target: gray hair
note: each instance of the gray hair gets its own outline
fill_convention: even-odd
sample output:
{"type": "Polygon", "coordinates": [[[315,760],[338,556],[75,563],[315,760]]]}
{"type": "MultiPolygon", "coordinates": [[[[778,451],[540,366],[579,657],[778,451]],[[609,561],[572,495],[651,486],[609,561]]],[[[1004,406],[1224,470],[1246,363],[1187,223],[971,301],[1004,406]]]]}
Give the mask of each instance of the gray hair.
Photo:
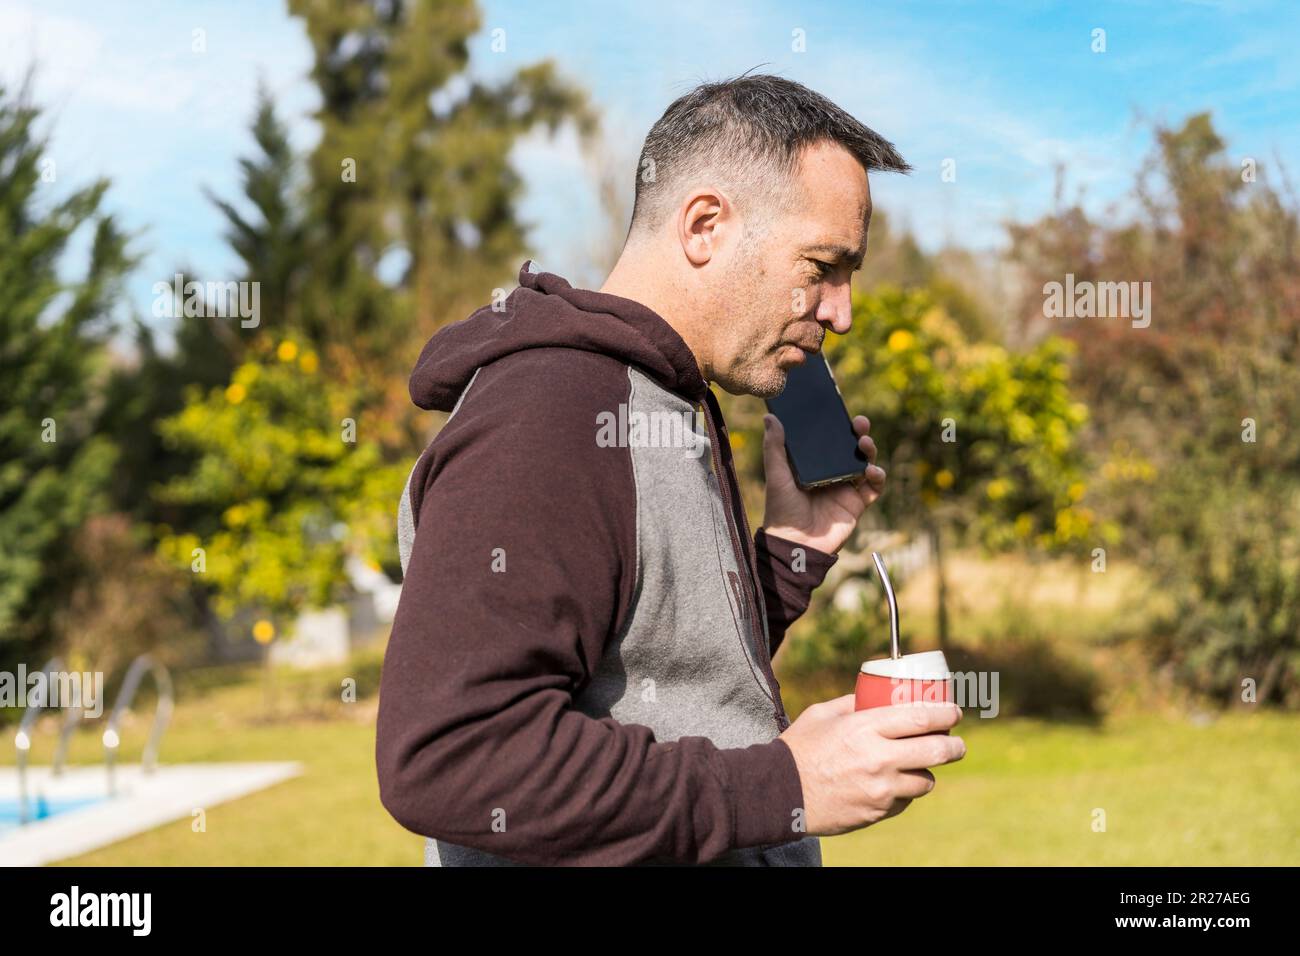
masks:
{"type": "Polygon", "coordinates": [[[818,93],[794,81],[767,74],[747,74],[734,79],[703,84],[673,102],[648,133],[640,156],[630,234],[658,228],[693,181],[705,173],[722,178],[719,184],[737,187],[738,201],[746,204],[752,197],[760,220],[765,212],[787,207],[792,198],[789,186],[804,148],[826,140],[843,146],[868,171],[910,172],[912,168],[901,156],[894,145],[818,93]]]}

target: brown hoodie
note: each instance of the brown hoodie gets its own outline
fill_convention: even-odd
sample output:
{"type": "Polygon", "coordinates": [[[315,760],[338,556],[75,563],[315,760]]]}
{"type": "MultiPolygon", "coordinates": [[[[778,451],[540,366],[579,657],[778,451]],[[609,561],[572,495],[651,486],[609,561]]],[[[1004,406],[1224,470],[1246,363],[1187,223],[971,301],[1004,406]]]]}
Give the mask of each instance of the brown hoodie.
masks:
{"type": "Polygon", "coordinates": [[[836,558],[747,528],[722,413],[682,338],[654,311],[623,297],[583,290],[524,264],[517,288],[496,311],[488,306],[431,337],[409,381],[416,405],[453,413],[413,468],[399,511],[404,585],[383,667],[376,747],[381,802],[404,827],[426,836],[429,864],[567,864],[716,863],[819,865],[819,843],[804,833],[800,782],[791,752],[777,736],[788,724],[770,658],[836,558]]]}

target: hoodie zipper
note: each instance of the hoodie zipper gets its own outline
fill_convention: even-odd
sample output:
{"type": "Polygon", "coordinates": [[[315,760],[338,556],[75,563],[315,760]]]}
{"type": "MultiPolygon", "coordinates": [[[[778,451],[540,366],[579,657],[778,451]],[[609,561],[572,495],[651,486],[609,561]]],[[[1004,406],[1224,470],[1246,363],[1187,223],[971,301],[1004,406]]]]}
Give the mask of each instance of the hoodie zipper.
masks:
{"type": "Polygon", "coordinates": [[[731,474],[724,464],[720,445],[723,436],[717,422],[721,417],[721,411],[716,405],[716,397],[707,389],[703,404],[706,422],[709,432],[714,469],[727,513],[726,521],[732,545],[733,555],[739,569],[747,568],[749,583],[744,589],[746,602],[752,607],[750,632],[755,641],[755,651],[767,682],[774,709],[773,714],[782,732],[790,725],[784,709],[779,689],[776,683],[763,627],[762,609],[753,591],[759,584],[756,557],[742,545],[736,526],[738,510],[745,527],[745,535],[749,534],[748,522],[742,507],[737,505],[732,494],[731,474]]]}

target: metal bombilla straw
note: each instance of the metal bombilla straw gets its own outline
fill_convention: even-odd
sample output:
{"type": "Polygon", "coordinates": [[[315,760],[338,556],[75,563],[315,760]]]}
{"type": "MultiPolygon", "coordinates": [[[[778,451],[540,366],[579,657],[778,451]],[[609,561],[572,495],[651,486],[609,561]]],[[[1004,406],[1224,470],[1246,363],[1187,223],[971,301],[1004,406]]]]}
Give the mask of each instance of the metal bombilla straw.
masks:
{"type": "Polygon", "coordinates": [[[882,583],[888,602],[890,615],[891,659],[897,660],[901,657],[899,631],[899,619],[896,599],[892,584],[880,554],[872,551],[872,558],[882,583]]]}

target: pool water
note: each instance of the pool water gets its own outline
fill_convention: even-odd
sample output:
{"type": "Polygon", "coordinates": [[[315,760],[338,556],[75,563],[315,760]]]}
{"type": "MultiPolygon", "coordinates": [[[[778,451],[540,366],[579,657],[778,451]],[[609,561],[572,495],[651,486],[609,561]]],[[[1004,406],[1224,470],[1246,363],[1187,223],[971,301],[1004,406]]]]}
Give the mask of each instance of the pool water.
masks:
{"type": "MultiPolygon", "coordinates": [[[[29,799],[28,809],[31,822],[59,815],[101,803],[109,798],[102,796],[53,799],[37,795],[29,799]]],[[[0,797],[0,835],[19,827],[20,811],[20,803],[18,798],[0,797]]]]}

